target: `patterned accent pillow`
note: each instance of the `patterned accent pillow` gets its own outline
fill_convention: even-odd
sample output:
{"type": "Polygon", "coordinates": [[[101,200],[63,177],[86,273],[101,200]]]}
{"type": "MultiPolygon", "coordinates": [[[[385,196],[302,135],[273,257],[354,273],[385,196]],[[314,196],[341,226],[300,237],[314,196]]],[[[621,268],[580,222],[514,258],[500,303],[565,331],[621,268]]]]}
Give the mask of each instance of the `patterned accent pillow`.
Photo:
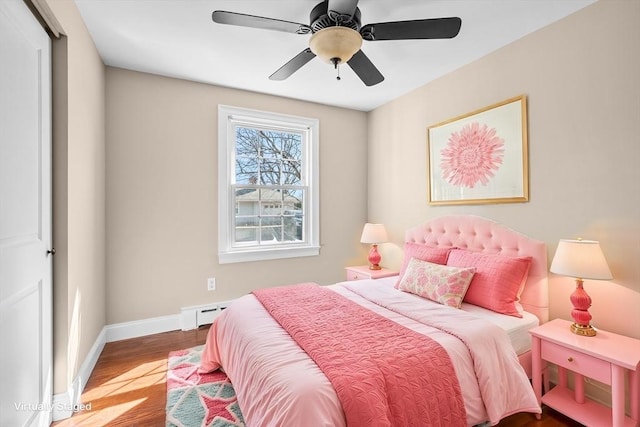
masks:
{"type": "Polygon", "coordinates": [[[423,244],[411,242],[406,242],[404,245],[404,250],[403,261],[399,273],[398,281],[396,282],[395,287],[398,288],[399,284],[405,273],[407,267],[412,258],[437,264],[445,265],[446,264],[449,253],[453,248],[441,247],[434,247],[423,244]]]}
{"type": "Polygon", "coordinates": [[[527,277],[531,262],[531,257],[514,257],[496,254],[487,254],[458,249],[454,249],[449,255],[447,265],[459,267],[475,267],[476,272],[472,282],[465,296],[464,301],[496,312],[521,318],[522,314],[518,310],[516,303],[521,285],[527,277]]]}
{"type": "Polygon", "coordinates": [[[399,289],[445,305],[460,308],[462,301],[474,275],[475,268],[465,268],[449,267],[420,260],[416,258],[412,258],[409,262],[404,275],[401,279],[399,285],[399,289]]]}

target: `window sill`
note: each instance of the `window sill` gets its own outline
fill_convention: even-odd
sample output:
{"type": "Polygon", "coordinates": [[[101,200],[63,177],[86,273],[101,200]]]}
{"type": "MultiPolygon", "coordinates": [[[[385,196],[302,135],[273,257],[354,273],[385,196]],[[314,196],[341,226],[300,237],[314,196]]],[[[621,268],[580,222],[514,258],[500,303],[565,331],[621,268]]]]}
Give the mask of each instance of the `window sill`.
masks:
{"type": "Polygon", "coordinates": [[[319,255],[320,246],[307,246],[302,248],[269,248],[263,249],[237,250],[230,252],[220,252],[218,256],[220,264],[224,264],[244,262],[269,260],[301,257],[314,256],[319,255]]]}

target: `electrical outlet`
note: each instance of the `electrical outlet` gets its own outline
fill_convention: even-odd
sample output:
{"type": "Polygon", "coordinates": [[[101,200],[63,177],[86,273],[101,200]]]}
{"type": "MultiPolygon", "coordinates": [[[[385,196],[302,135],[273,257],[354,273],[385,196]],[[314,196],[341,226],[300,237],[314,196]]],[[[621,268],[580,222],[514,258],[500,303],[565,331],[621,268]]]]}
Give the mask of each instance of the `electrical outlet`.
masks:
{"type": "Polygon", "coordinates": [[[210,291],[214,291],[216,288],[216,279],[214,278],[208,278],[207,283],[207,289],[210,291]]]}

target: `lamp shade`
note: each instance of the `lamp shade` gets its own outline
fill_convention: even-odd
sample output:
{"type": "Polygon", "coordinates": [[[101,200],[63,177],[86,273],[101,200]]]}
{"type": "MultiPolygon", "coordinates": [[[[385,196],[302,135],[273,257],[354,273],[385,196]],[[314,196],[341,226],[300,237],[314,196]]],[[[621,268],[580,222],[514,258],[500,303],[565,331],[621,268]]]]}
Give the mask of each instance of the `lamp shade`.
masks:
{"type": "Polygon", "coordinates": [[[313,35],[309,41],[309,45],[312,52],[326,62],[336,65],[335,60],[338,63],[344,63],[350,60],[353,55],[359,50],[362,44],[362,37],[358,32],[348,27],[335,26],[325,28],[320,30],[313,35]]]}
{"type": "Polygon", "coordinates": [[[599,242],[590,240],[569,240],[561,239],[559,243],[550,268],[551,273],[582,279],[609,280],[613,278],[600,246],[599,242]]]}
{"type": "Polygon", "coordinates": [[[388,238],[386,230],[383,224],[366,223],[363,229],[361,237],[361,243],[377,244],[380,243],[387,242],[388,238]]]}

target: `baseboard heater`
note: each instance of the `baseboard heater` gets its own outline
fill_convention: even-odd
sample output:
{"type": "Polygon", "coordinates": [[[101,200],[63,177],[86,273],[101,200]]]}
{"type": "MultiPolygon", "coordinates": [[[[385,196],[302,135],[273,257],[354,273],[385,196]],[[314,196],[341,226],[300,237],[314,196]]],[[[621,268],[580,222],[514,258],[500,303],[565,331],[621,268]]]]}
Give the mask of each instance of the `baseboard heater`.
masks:
{"type": "Polygon", "coordinates": [[[188,330],[195,329],[203,325],[211,324],[217,316],[234,301],[223,301],[204,305],[194,306],[181,308],[181,326],[182,330],[188,330]]]}

